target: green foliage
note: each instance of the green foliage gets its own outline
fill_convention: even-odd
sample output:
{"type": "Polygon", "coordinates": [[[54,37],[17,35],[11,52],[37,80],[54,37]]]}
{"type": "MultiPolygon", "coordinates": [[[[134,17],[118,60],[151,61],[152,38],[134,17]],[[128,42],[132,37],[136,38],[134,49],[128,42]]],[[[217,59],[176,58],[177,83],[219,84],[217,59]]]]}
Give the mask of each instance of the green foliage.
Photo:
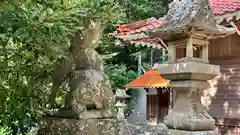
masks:
{"type": "Polygon", "coordinates": [[[10,135],[11,133],[11,131],[6,127],[0,127],[0,135],[10,135]]]}
{"type": "Polygon", "coordinates": [[[124,65],[117,65],[109,64],[105,66],[105,71],[109,77],[111,84],[113,88],[121,88],[123,89],[125,84],[126,84],[137,77],[137,73],[134,71],[126,69],[128,68],[124,65]]]}
{"type": "MultiPolygon", "coordinates": [[[[143,55],[143,66],[147,69],[149,68],[150,58],[148,54],[150,54],[150,48],[139,46],[130,45],[130,44],[122,46],[116,46],[114,38],[107,35],[106,33],[111,33],[117,28],[112,25],[108,25],[108,26],[105,30],[101,40],[102,42],[97,50],[104,56],[105,62],[105,71],[108,75],[111,81],[112,86],[114,90],[117,88],[123,88],[124,85],[137,78],[138,54],[140,50],[143,55]]],[[[127,17],[123,18],[124,23],[129,23],[145,19],[152,17],[156,17],[157,18],[164,15],[166,11],[166,6],[169,0],[120,0],[120,4],[122,7],[127,17]]],[[[133,108],[133,103],[129,101],[129,104],[125,111],[128,116],[131,113],[133,108]]]]}
{"type": "Polygon", "coordinates": [[[53,68],[53,64],[60,58],[65,56],[69,47],[69,42],[72,35],[78,30],[84,31],[86,25],[85,24],[92,20],[100,20],[104,23],[112,23],[121,19],[118,18],[122,15],[118,4],[113,0],[68,0],[63,1],[57,0],[11,0],[9,1],[5,1],[4,5],[1,5],[0,12],[0,84],[0,124],[5,125],[11,128],[14,135],[20,132],[21,133],[26,134],[28,130],[38,122],[38,118],[41,117],[46,106],[46,100],[48,97],[51,86],[51,73],[53,68]]]}
{"type": "Polygon", "coordinates": [[[128,22],[134,21],[138,21],[144,19],[146,19],[152,17],[156,17],[156,18],[160,17],[164,15],[166,11],[166,3],[168,3],[168,1],[166,0],[122,0],[121,3],[121,4],[125,9],[125,13],[126,11],[127,17],[128,17],[126,21],[130,21],[128,22]]]}
{"type": "MultiPolygon", "coordinates": [[[[46,100],[48,97],[51,86],[51,75],[53,68],[53,64],[60,58],[66,56],[70,44],[69,42],[72,35],[79,30],[84,31],[89,22],[95,20],[100,20],[104,24],[106,28],[103,33],[101,46],[97,50],[102,54],[109,57],[106,60],[106,72],[109,76],[112,82],[113,88],[122,88],[123,85],[136,78],[137,61],[136,52],[146,48],[131,46],[119,47],[114,45],[114,38],[108,36],[108,33],[113,32],[116,23],[121,23],[132,22],[138,19],[145,19],[154,16],[161,15],[163,11],[161,8],[161,2],[153,0],[131,0],[127,1],[109,0],[6,0],[0,4],[0,125],[11,129],[11,134],[15,135],[19,133],[25,134],[34,126],[36,126],[46,107],[46,100]]],[[[4,130],[1,128],[0,132],[6,135],[8,130],[4,130]]],[[[62,89],[67,90],[64,85],[62,89]]],[[[59,99],[60,103],[64,99],[59,99]]]]}
{"type": "MultiPolygon", "coordinates": [[[[108,34],[103,34],[102,39],[102,43],[100,44],[100,48],[98,48],[98,50],[101,54],[106,55],[108,55],[112,58],[108,58],[105,60],[107,65],[108,64],[113,64],[113,65],[117,64],[122,64],[126,66],[127,70],[131,70],[135,72],[137,71],[138,55],[136,54],[140,51],[144,54],[149,54],[150,50],[149,48],[140,46],[136,46],[129,44],[122,46],[116,46],[115,44],[115,40],[113,37],[106,35],[108,34]]],[[[126,15],[122,20],[126,23],[130,23],[141,20],[150,18],[151,17],[155,17],[157,18],[163,16],[166,12],[166,6],[168,2],[168,0],[119,0],[119,2],[124,11],[126,15]]],[[[104,32],[105,33],[110,33],[112,32],[117,28],[112,25],[108,25],[104,32]]],[[[149,58],[143,58],[143,60],[147,60],[146,62],[148,65],[150,61],[149,58]]],[[[150,66],[145,66],[148,67],[150,66]]]]}
{"type": "MultiPolygon", "coordinates": [[[[7,127],[0,127],[0,135],[11,135],[14,133],[11,131],[12,130],[7,127]]],[[[33,128],[27,133],[23,133],[25,134],[19,133],[16,135],[36,135],[37,133],[38,128],[37,130],[37,128],[33,128]]]]}

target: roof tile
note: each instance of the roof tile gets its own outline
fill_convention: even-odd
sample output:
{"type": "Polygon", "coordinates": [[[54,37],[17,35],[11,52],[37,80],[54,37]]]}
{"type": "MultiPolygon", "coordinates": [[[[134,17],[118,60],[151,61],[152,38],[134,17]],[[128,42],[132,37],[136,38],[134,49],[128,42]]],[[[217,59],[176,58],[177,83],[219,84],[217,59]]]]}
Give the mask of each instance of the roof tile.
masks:
{"type": "MultiPolygon", "coordinates": [[[[162,25],[166,22],[164,18],[160,18],[158,19],[151,17],[153,18],[145,19],[147,20],[138,21],[134,23],[130,24],[126,24],[120,25],[115,33],[116,36],[130,35],[134,37],[137,37],[133,35],[135,35],[139,34],[145,31],[153,29],[162,25]]],[[[236,11],[240,11],[240,0],[210,0],[210,3],[212,7],[213,12],[215,16],[220,16],[228,13],[232,13],[236,11]]],[[[146,34],[143,38],[131,40],[135,43],[137,42],[142,43],[149,43],[160,44],[159,41],[154,38],[149,38],[146,34]]],[[[240,29],[240,25],[238,25],[238,29],[240,29]]],[[[127,41],[127,39],[124,40],[127,41]]],[[[129,42],[131,42],[130,40],[129,42]]]]}
{"type": "Polygon", "coordinates": [[[240,0],[211,0],[211,4],[214,15],[221,15],[234,12],[240,10],[240,0]]]}

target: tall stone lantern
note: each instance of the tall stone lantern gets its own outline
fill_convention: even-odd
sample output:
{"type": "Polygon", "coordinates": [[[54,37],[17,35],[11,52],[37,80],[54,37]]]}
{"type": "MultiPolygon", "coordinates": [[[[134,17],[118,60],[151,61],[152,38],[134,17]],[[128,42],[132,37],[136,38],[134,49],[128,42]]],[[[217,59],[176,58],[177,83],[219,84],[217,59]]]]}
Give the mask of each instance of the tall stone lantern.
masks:
{"type": "Polygon", "coordinates": [[[117,111],[117,118],[120,119],[125,119],[124,110],[126,106],[127,106],[125,102],[126,102],[126,99],[130,98],[130,96],[126,94],[126,91],[121,89],[117,89],[116,94],[115,92],[116,100],[117,101],[115,107],[116,105],[117,111]]]}
{"type": "Polygon", "coordinates": [[[153,30],[147,32],[148,35],[158,38],[160,38],[168,44],[168,64],[155,64],[154,68],[159,69],[163,78],[170,80],[169,87],[173,89],[176,96],[176,101],[172,110],[164,119],[164,124],[170,129],[172,135],[197,135],[201,134],[208,135],[213,135],[218,134],[214,131],[215,120],[210,116],[202,105],[200,99],[200,95],[203,90],[210,87],[208,80],[214,79],[220,72],[219,66],[209,64],[208,59],[208,38],[224,36],[232,33],[233,29],[226,28],[217,24],[213,19],[213,15],[208,0],[174,0],[170,5],[170,9],[166,17],[166,23],[163,25],[153,30]],[[184,48],[186,53],[184,58],[176,59],[176,48],[184,48]],[[197,50],[197,52],[193,50],[197,50]]]}

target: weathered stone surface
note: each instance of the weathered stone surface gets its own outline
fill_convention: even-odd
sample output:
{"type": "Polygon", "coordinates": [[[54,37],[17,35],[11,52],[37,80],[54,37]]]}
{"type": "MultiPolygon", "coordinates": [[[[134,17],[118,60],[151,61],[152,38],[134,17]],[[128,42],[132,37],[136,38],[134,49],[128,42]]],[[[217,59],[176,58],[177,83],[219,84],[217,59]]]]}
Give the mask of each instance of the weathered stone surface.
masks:
{"type": "Polygon", "coordinates": [[[47,117],[43,119],[38,132],[38,135],[170,135],[169,132],[168,128],[163,124],[155,125],[128,125],[126,120],[112,119],[73,119],[61,118],[47,117]]]}
{"type": "Polygon", "coordinates": [[[165,117],[164,122],[169,128],[174,129],[179,129],[192,131],[205,130],[212,130],[215,126],[214,127],[215,121],[208,113],[206,113],[203,109],[202,112],[174,112],[174,111],[170,113],[165,117]]]}
{"type": "Polygon", "coordinates": [[[111,119],[72,119],[48,117],[43,119],[41,124],[40,129],[38,132],[38,135],[128,135],[121,132],[123,132],[122,127],[123,127],[127,126],[125,120],[111,119]]]}
{"type": "Polygon", "coordinates": [[[200,58],[190,57],[188,56],[180,59],[176,59],[172,62],[169,62],[169,64],[179,63],[188,62],[192,62],[203,63],[207,64],[210,62],[208,61],[200,58]]]}
{"type": "Polygon", "coordinates": [[[71,76],[75,71],[80,70],[92,70],[103,71],[103,62],[100,55],[96,52],[95,48],[99,45],[99,39],[101,35],[101,22],[97,21],[89,23],[87,23],[85,27],[86,29],[83,31],[77,31],[75,35],[76,36],[73,36],[70,43],[71,43],[68,54],[67,56],[62,58],[57,62],[52,75],[52,87],[51,94],[49,98],[49,101],[52,107],[56,105],[55,100],[57,94],[60,89],[59,88],[64,81],[71,77],[71,76]]]}
{"type": "Polygon", "coordinates": [[[82,49],[78,51],[78,54],[75,61],[75,71],[80,70],[91,70],[102,71],[103,73],[103,63],[104,63],[101,57],[96,50],[92,49],[82,49]]]}
{"type": "Polygon", "coordinates": [[[109,83],[107,80],[107,78],[104,73],[100,71],[90,70],[79,70],[74,72],[73,77],[71,83],[71,89],[67,96],[66,101],[66,108],[70,108],[71,109],[78,114],[80,118],[95,118],[90,116],[91,113],[96,116],[103,117],[114,117],[116,116],[116,112],[114,110],[115,97],[112,91],[109,83]]]}
{"type": "Polygon", "coordinates": [[[167,41],[171,41],[181,39],[185,37],[189,37],[188,30],[189,32],[192,27],[196,27],[198,29],[204,29],[204,34],[215,34],[214,38],[215,37],[219,34],[220,35],[235,32],[232,28],[227,28],[216,23],[213,16],[214,16],[210,6],[210,1],[206,0],[173,0],[169,5],[169,10],[166,16],[165,23],[159,27],[151,30],[147,31],[147,35],[151,37],[161,37],[162,40],[167,41]]]}
{"type": "Polygon", "coordinates": [[[55,98],[58,90],[62,82],[66,80],[66,78],[70,77],[70,91],[67,93],[66,98],[65,107],[52,112],[42,121],[40,129],[38,133],[40,135],[122,135],[123,130],[121,130],[126,124],[126,120],[120,120],[116,119],[115,105],[115,97],[112,91],[108,78],[104,73],[103,68],[103,61],[101,57],[95,49],[98,45],[99,40],[101,31],[101,25],[100,21],[95,23],[91,23],[86,30],[83,37],[80,36],[80,32],[77,32],[75,37],[71,41],[71,45],[70,49],[69,54],[54,71],[53,80],[53,86],[50,98],[51,104],[54,105],[55,98]]]}
{"type": "Polygon", "coordinates": [[[164,122],[169,128],[174,129],[178,129],[194,131],[210,130],[214,129],[215,120],[208,114],[203,106],[200,101],[200,94],[202,90],[200,89],[195,88],[191,88],[191,84],[188,88],[184,87],[174,88],[176,92],[176,102],[174,107],[170,113],[164,118],[164,122]]]}
{"type": "Polygon", "coordinates": [[[170,135],[220,135],[215,131],[191,131],[177,130],[168,130],[170,131],[170,135]]]}
{"type": "Polygon", "coordinates": [[[211,86],[209,82],[207,81],[191,80],[183,80],[181,81],[170,81],[168,87],[180,89],[179,90],[186,88],[191,89],[199,89],[201,90],[211,88],[211,86]]]}
{"type": "Polygon", "coordinates": [[[205,63],[194,62],[190,61],[191,62],[183,62],[171,64],[156,64],[154,65],[154,69],[159,69],[161,72],[161,76],[165,78],[166,79],[173,81],[178,80],[210,80],[220,74],[220,67],[216,65],[212,65],[205,63]]]}
{"type": "Polygon", "coordinates": [[[206,61],[198,59],[188,58],[183,58],[175,63],[154,65],[161,71],[161,76],[167,79],[171,80],[168,87],[172,88],[176,93],[176,101],[174,107],[170,113],[164,118],[164,124],[171,129],[185,130],[192,131],[202,131],[206,130],[206,131],[214,129],[215,120],[209,115],[201,103],[200,93],[205,89],[209,88],[210,86],[207,80],[212,79],[219,74],[219,66],[213,65],[208,64],[206,61]]]}
{"type": "Polygon", "coordinates": [[[169,132],[168,128],[163,124],[159,123],[161,124],[155,125],[129,125],[124,128],[124,132],[123,135],[170,135],[169,132]]]}

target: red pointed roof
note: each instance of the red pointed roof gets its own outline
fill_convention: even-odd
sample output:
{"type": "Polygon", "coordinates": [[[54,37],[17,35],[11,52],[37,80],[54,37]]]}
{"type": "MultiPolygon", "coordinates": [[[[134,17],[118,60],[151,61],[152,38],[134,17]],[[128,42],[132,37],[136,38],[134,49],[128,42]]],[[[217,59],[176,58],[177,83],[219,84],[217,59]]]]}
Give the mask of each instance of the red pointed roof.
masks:
{"type": "Polygon", "coordinates": [[[136,79],[129,83],[130,84],[125,85],[125,88],[131,88],[148,87],[167,87],[167,86],[169,82],[170,81],[166,80],[160,76],[160,74],[159,70],[155,70],[151,69],[149,71],[144,73],[144,74],[140,76],[136,79]]]}

